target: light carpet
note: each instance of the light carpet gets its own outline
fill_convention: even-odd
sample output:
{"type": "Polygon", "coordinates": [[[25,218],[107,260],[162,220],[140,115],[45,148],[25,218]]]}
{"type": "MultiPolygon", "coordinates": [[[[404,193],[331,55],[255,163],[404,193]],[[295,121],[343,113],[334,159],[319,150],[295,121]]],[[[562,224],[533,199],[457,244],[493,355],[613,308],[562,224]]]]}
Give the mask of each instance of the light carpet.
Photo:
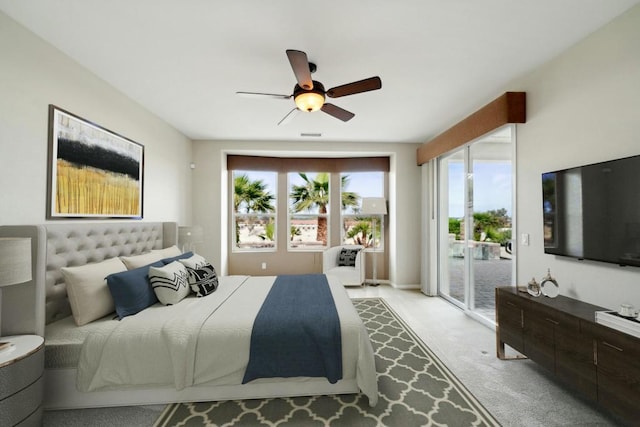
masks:
{"type": "Polygon", "coordinates": [[[153,426],[158,427],[181,426],[407,426],[500,426],[495,419],[420,339],[402,319],[380,298],[353,299],[354,305],[365,324],[374,348],[379,390],[379,402],[374,408],[369,407],[367,398],[361,394],[244,400],[169,404],[153,426]]]}

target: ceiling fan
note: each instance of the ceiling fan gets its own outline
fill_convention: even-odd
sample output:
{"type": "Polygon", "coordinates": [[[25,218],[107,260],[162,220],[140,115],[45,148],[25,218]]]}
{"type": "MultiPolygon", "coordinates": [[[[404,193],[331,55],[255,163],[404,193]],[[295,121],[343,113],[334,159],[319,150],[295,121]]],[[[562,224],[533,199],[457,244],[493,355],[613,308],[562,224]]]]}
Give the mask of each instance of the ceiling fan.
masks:
{"type": "Polygon", "coordinates": [[[288,95],[239,91],[235,93],[242,96],[257,97],[266,97],[278,99],[294,99],[296,106],[277,125],[288,123],[299,111],[312,112],[320,110],[344,122],[353,118],[355,114],[333,104],[325,102],[326,97],[335,98],[380,89],[382,85],[380,77],[376,76],[331,88],[325,91],[322,83],[312,79],[311,74],[315,72],[317,68],[315,64],[309,62],[305,52],[297,50],[285,50],[297,81],[292,94],[288,95]]]}

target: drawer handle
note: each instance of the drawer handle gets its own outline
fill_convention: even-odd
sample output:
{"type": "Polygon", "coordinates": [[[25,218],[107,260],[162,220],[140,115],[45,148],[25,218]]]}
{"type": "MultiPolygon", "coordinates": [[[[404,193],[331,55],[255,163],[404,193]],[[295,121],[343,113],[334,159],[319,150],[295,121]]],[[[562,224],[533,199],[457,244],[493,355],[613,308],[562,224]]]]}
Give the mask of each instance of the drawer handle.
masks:
{"type": "Polygon", "coordinates": [[[545,319],[545,320],[557,326],[558,325],[560,325],[560,323],[552,319],[546,318],[545,319]]]}
{"type": "Polygon", "coordinates": [[[517,305],[511,302],[507,301],[506,304],[513,307],[517,307],[517,305]]]}
{"type": "Polygon", "coordinates": [[[602,341],[603,345],[604,345],[611,348],[621,352],[625,351],[621,348],[611,344],[605,341],[602,341]]]}

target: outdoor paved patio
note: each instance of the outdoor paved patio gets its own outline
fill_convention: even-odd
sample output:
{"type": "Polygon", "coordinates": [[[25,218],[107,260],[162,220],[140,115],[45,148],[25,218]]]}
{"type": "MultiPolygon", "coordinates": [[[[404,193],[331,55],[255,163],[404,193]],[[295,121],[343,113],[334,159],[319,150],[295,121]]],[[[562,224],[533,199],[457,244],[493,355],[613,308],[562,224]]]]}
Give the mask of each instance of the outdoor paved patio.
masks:
{"type": "MultiPolygon", "coordinates": [[[[501,259],[479,260],[474,260],[475,297],[475,307],[476,311],[491,320],[495,320],[495,287],[510,286],[512,278],[512,260],[507,258],[499,258],[501,259]]],[[[463,284],[463,276],[464,258],[451,257],[450,260],[450,296],[459,301],[464,301],[463,284]]]]}

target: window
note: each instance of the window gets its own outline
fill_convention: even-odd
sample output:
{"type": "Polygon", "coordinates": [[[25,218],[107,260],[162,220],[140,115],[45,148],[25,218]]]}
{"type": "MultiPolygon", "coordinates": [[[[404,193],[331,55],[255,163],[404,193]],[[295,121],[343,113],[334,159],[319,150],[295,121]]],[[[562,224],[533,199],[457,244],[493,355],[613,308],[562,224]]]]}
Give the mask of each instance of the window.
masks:
{"type": "MultiPolygon", "coordinates": [[[[374,238],[371,231],[372,225],[372,218],[368,216],[362,216],[359,212],[361,205],[362,198],[369,197],[384,197],[384,172],[350,172],[341,174],[341,208],[342,240],[343,244],[358,244],[367,247],[373,247],[374,238]]],[[[383,248],[384,244],[382,238],[383,222],[383,218],[376,218],[376,233],[375,238],[376,248],[383,248]]]]}
{"type": "Polygon", "coordinates": [[[330,174],[325,172],[319,173],[309,173],[299,172],[288,174],[289,202],[289,248],[299,250],[325,249],[328,245],[329,235],[329,187],[330,174]]]}
{"type": "MultiPolygon", "coordinates": [[[[241,261],[246,259],[243,253],[262,251],[274,252],[284,257],[288,251],[305,252],[317,252],[342,242],[358,240],[356,228],[361,221],[361,239],[369,242],[374,235],[370,231],[371,218],[361,217],[358,212],[363,197],[384,197],[390,162],[389,156],[359,157],[276,157],[229,154],[226,159],[230,182],[235,186],[229,189],[230,264],[241,266],[241,261]],[[347,233],[355,233],[348,238],[347,233]],[[344,188],[344,193],[338,187],[344,188]]],[[[383,225],[376,221],[378,247],[382,247],[383,225]]],[[[239,267],[234,272],[240,273],[243,269],[239,267]]]]}
{"type": "Polygon", "coordinates": [[[276,204],[277,172],[267,172],[234,170],[233,175],[233,224],[235,232],[233,251],[258,250],[274,250],[276,246],[276,204]]]}

